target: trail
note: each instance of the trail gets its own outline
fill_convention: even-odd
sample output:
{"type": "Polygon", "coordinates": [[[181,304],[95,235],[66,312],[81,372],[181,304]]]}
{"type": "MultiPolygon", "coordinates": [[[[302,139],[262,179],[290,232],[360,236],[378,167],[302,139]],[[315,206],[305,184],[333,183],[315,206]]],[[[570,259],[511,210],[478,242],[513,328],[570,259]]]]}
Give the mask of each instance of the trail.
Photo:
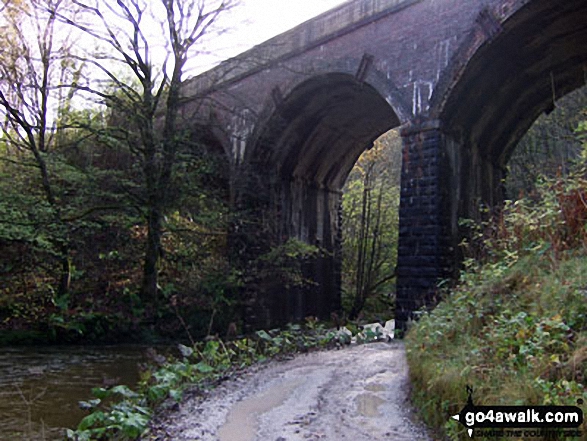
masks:
{"type": "Polygon", "coordinates": [[[237,379],[228,381],[210,393],[204,400],[195,398],[188,399],[162,421],[157,423],[147,440],[194,441],[293,441],[334,440],[365,441],[370,440],[426,441],[431,439],[423,428],[414,422],[407,397],[409,382],[403,342],[394,341],[390,343],[374,343],[349,347],[341,350],[323,351],[298,356],[288,361],[270,363],[266,366],[249,372],[237,379]]]}

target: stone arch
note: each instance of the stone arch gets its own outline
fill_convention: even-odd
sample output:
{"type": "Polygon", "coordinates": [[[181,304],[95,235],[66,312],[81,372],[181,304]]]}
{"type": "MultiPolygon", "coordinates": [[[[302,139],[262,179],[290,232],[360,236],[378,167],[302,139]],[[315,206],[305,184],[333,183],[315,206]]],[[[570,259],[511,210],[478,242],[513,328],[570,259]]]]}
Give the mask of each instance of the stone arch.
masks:
{"type": "Polygon", "coordinates": [[[215,172],[210,176],[210,180],[216,181],[209,183],[215,187],[224,187],[228,195],[230,187],[229,182],[231,174],[231,166],[229,154],[229,142],[228,138],[224,132],[220,130],[218,126],[214,124],[208,125],[193,125],[190,132],[190,141],[188,144],[194,148],[194,152],[201,155],[205,155],[212,161],[215,172]]]}
{"type": "Polygon", "coordinates": [[[386,98],[373,86],[351,75],[339,72],[314,76],[296,85],[286,97],[276,97],[274,111],[256,131],[254,144],[248,147],[249,156],[245,159],[245,168],[251,169],[253,178],[247,185],[248,196],[244,205],[257,207],[256,218],[272,219],[274,225],[265,229],[263,238],[273,237],[273,244],[282,243],[291,237],[313,245],[318,245],[325,251],[324,255],[305,267],[305,276],[316,284],[309,289],[288,291],[281,286],[278,291],[264,293],[254,309],[263,311],[263,318],[258,325],[274,324],[311,315],[327,318],[332,311],[340,309],[340,207],[342,186],[358,157],[384,132],[400,125],[400,120],[386,98]]]}
{"type": "MultiPolygon", "coordinates": [[[[534,0],[523,6],[502,24],[496,27],[496,35],[488,39],[469,60],[457,83],[451,86],[448,94],[439,107],[440,118],[445,125],[446,130],[461,136],[468,132],[469,142],[491,146],[491,153],[504,165],[518,141],[541,113],[552,109],[557,99],[585,84],[587,77],[587,3],[582,0],[571,0],[563,2],[554,2],[547,0],[534,0]]],[[[491,15],[492,11],[486,11],[485,15],[491,15]]]]}
{"type": "Polygon", "coordinates": [[[457,217],[471,217],[479,204],[496,205],[504,197],[501,183],[505,175],[505,167],[517,143],[540,114],[552,110],[557,99],[587,83],[587,3],[582,0],[570,0],[563,2],[554,2],[547,0],[534,0],[523,4],[505,18],[499,18],[505,8],[484,9],[478,17],[476,26],[452,60],[452,63],[441,78],[431,102],[431,118],[440,120],[445,138],[445,154],[451,170],[451,185],[458,193],[458,206],[453,206],[453,225],[457,217]]]}
{"type": "Polygon", "coordinates": [[[197,141],[218,152],[222,152],[226,156],[227,162],[230,162],[231,156],[231,147],[230,136],[222,128],[221,123],[214,118],[211,118],[209,122],[205,125],[199,125],[193,128],[192,132],[195,136],[197,141]]]}
{"type": "Polygon", "coordinates": [[[391,90],[383,91],[342,71],[314,76],[296,84],[282,100],[271,105],[272,114],[260,122],[251,141],[248,160],[257,163],[262,163],[280,175],[313,182],[319,186],[331,189],[340,189],[350,169],[360,154],[382,133],[401,124],[398,114],[391,104],[391,90]]]}
{"type": "Polygon", "coordinates": [[[340,192],[348,174],[361,153],[372,145],[376,138],[391,128],[399,126],[400,122],[393,109],[375,88],[347,74],[339,72],[315,76],[299,84],[277,107],[273,115],[265,125],[253,150],[256,156],[252,161],[257,169],[263,168],[270,179],[265,180],[280,188],[277,192],[282,199],[281,208],[280,233],[281,237],[295,237],[309,243],[323,242],[330,250],[334,245],[334,237],[326,238],[328,234],[315,223],[324,223],[323,227],[332,235],[336,234],[334,211],[338,209],[340,192]],[[318,207],[309,219],[304,213],[309,205],[307,192],[321,194],[332,225],[325,220],[318,207]]]}
{"type": "MultiPolygon", "coordinates": [[[[496,13],[485,9],[478,20],[478,27],[474,32],[486,33],[487,39],[470,58],[455,82],[434,98],[438,113],[447,131],[455,134],[457,138],[469,138],[470,142],[487,146],[500,163],[505,163],[518,141],[541,113],[550,111],[557,99],[585,84],[587,80],[587,5],[584,0],[570,0],[563,2],[554,2],[547,0],[533,0],[521,7],[500,25],[496,13]],[[494,23],[493,31],[487,31],[487,22],[494,23]]],[[[468,52],[468,48],[462,48],[462,52],[468,52]]],[[[471,38],[466,46],[473,44],[471,38]]]]}
{"type": "Polygon", "coordinates": [[[254,129],[251,136],[247,142],[247,151],[246,160],[255,160],[254,156],[258,155],[257,147],[264,142],[263,138],[268,137],[268,132],[275,123],[275,118],[279,117],[284,105],[303,90],[313,86],[318,90],[320,85],[329,87],[334,84],[344,83],[359,85],[372,91],[384,99],[391,108],[400,125],[408,123],[413,116],[410,110],[410,105],[406,103],[401,92],[388,75],[378,69],[374,65],[375,59],[368,54],[364,54],[363,58],[343,58],[335,61],[327,60],[311,69],[316,73],[309,75],[296,75],[272,89],[262,109],[258,114],[254,129]]]}

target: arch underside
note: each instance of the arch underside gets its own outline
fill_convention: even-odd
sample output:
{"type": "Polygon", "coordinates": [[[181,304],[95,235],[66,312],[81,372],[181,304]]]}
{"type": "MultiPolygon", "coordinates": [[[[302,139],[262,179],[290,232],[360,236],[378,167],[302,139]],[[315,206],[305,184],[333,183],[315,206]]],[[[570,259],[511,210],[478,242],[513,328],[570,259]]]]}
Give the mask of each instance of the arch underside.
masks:
{"type": "Polygon", "coordinates": [[[375,139],[388,130],[399,125],[399,120],[391,107],[379,93],[367,83],[361,82],[346,74],[327,74],[310,79],[297,87],[277,110],[276,114],[269,123],[264,139],[271,151],[267,161],[274,173],[282,179],[302,181],[330,191],[340,191],[351,169],[362,152],[371,146],[375,139]]]}
{"type": "Polygon", "coordinates": [[[470,60],[441,111],[440,117],[446,129],[460,144],[479,147],[480,153],[497,166],[502,167],[507,163],[515,146],[540,114],[553,110],[556,100],[587,83],[587,2],[580,0],[557,2],[546,0],[536,0],[525,5],[504,24],[496,36],[485,43],[470,60]]]}
{"type": "Polygon", "coordinates": [[[263,174],[267,189],[258,188],[256,199],[267,201],[259,217],[269,214],[274,221],[274,244],[279,244],[292,237],[309,244],[319,246],[323,253],[310,262],[304,263],[304,277],[313,281],[313,285],[305,289],[279,287],[279,292],[269,292],[264,295],[271,322],[278,323],[311,315],[328,318],[331,312],[340,309],[340,218],[341,190],[349,173],[360,154],[374,142],[382,133],[399,124],[399,120],[386,100],[372,87],[348,74],[332,73],[314,77],[297,86],[280,104],[261,131],[249,164],[256,174],[263,174]],[[264,197],[258,196],[264,191],[268,194],[264,197]]]}

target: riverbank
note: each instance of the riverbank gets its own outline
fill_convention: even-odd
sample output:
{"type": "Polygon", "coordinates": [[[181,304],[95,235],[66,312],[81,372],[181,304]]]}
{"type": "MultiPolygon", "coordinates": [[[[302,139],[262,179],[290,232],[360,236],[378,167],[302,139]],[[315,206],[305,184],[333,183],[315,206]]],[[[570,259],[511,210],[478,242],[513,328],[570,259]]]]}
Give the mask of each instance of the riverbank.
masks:
{"type": "Polygon", "coordinates": [[[0,441],[27,440],[64,440],[66,428],[75,428],[88,413],[77,405],[79,401],[91,399],[91,388],[117,384],[126,384],[133,388],[139,380],[139,364],[147,362],[146,352],[149,347],[141,345],[111,345],[109,346],[44,346],[4,347],[0,352],[0,441]]]}

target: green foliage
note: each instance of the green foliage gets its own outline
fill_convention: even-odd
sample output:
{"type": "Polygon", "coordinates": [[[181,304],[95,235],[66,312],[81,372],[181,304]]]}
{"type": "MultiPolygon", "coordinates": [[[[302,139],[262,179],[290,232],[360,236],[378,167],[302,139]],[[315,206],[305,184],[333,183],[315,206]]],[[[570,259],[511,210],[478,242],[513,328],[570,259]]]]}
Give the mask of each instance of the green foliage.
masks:
{"type": "Polygon", "coordinates": [[[127,147],[108,138],[103,115],[92,111],[79,112],[71,111],[65,117],[68,124],[86,128],[60,133],[59,142],[45,157],[57,204],[49,205],[43,192],[39,174],[27,152],[16,153],[0,139],[0,280],[0,330],[19,336],[22,329],[39,330],[47,340],[64,342],[128,338],[145,321],[150,323],[156,320],[158,333],[175,334],[184,327],[178,322],[174,309],[179,309],[193,328],[194,335],[206,335],[213,315],[215,328],[225,328],[234,319],[236,304],[233,298],[234,287],[240,283],[240,276],[228,266],[226,246],[227,234],[226,182],[220,155],[207,152],[204,145],[184,144],[178,155],[176,181],[163,226],[163,257],[159,266],[160,288],[164,303],[158,308],[140,298],[138,289],[145,236],[142,202],[145,196],[140,184],[142,171],[127,147]],[[58,287],[64,256],[70,272],[68,293],[60,293],[58,287]]]}
{"type": "Polygon", "coordinates": [[[399,184],[401,161],[401,146],[396,130],[382,136],[371,149],[364,152],[355,165],[349,176],[345,185],[342,206],[342,230],[343,242],[342,267],[343,307],[353,320],[360,314],[376,314],[383,311],[387,313],[392,308],[395,279],[395,267],[397,256],[399,195],[401,190],[399,184]]]}
{"type": "Polygon", "coordinates": [[[537,184],[535,194],[515,201],[506,201],[505,206],[486,221],[478,223],[471,220],[460,220],[461,229],[469,230],[461,245],[465,258],[465,267],[470,270],[475,265],[488,263],[508,268],[524,256],[537,254],[546,256],[554,266],[567,252],[580,248],[587,249],[587,168],[584,161],[578,161],[565,177],[541,178],[537,184]]]}
{"type": "Polygon", "coordinates": [[[587,277],[584,270],[587,266],[587,170],[584,163],[578,163],[563,177],[542,179],[532,196],[509,203],[490,220],[477,226],[470,221],[463,221],[462,226],[470,229],[469,239],[461,243],[467,258],[460,282],[432,312],[424,312],[407,335],[407,352],[414,389],[413,398],[426,421],[452,439],[469,439],[461,427],[449,418],[464,406],[466,398],[465,384],[475,388],[475,404],[533,405],[552,404],[574,405],[580,398],[587,401],[587,307],[586,297],[587,277]]]}
{"type": "MultiPolygon", "coordinates": [[[[234,320],[236,305],[234,290],[243,276],[230,268],[227,261],[228,166],[223,149],[206,130],[195,129],[192,134],[180,129],[179,88],[185,53],[197,42],[186,33],[188,28],[202,24],[191,14],[172,14],[167,17],[178,32],[172,34],[184,42],[171,51],[176,75],[156,75],[157,66],[143,64],[143,59],[131,60],[138,52],[116,42],[124,22],[96,21],[93,30],[76,28],[77,21],[70,17],[83,10],[90,15],[99,11],[80,4],[40,1],[11,2],[4,7],[0,83],[0,126],[0,305],[0,332],[13,333],[18,341],[25,332],[59,342],[133,338],[145,327],[162,334],[176,335],[179,328],[203,335],[234,320]],[[75,52],[75,35],[86,30],[91,39],[103,24],[106,37],[100,41],[116,51],[128,50],[123,57],[129,64],[112,71],[89,54],[86,60],[75,52]],[[141,284],[141,265],[147,266],[146,254],[151,258],[151,282],[141,284]],[[93,81],[90,77],[100,70],[110,81],[93,81]],[[90,99],[80,106],[80,92],[90,99]],[[73,28],[57,27],[58,22],[72,24],[73,28]],[[90,73],[83,70],[90,65],[99,68],[90,73]],[[149,254],[144,244],[156,244],[149,254]]],[[[222,3],[205,29],[213,29],[216,16],[231,6],[231,1],[222,3]]],[[[121,3],[115,5],[131,23],[133,19],[121,3]]]]}
{"type": "Polygon", "coordinates": [[[285,288],[307,286],[313,282],[305,277],[304,278],[303,267],[304,263],[321,256],[323,252],[319,247],[308,244],[300,240],[293,238],[289,238],[285,243],[271,248],[268,252],[259,257],[258,262],[260,267],[259,276],[261,279],[265,277],[269,279],[274,278],[280,282],[285,288]]]}
{"type": "Polygon", "coordinates": [[[493,265],[484,266],[473,274],[467,274],[466,281],[458,287],[432,312],[424,314],[407,336],[408,357],[414,389],[414,399],[427,423],[436,428],[444,427],[453,439],[467,439],[460,428],[448,419],[465,405],[465,384],[473,385],[476,391],[475,403],[479,405],[503,404],[508,405],[574,404],[579,397],[587,398],[585,383],[587,376],[586,351],[587,311],[584,288],[587,283],[583,269],[587,263],[587,257],[583,254],[560,261],[555,271],[542,256],[528,256],[510,267],[496,271],[493,265]]]}
{"type": "Polygon", "coordinates": [[[0,245],[4,251],[0,259],[0,276],[2,280],[0,292],[0,316],[2,320],[1,329],[13,330],[23,327],[42,330],[49,340],[73,341],[82,338],[92,339],[103,337],[116,321],[116,317],[106,318],[99,304],[108,301],[107,294],[99,291],[113,281],[111,271],[117,255],[119,260],[116,266],[127,265],[121,257],[133,252],[131,247],[124,253],[110,247],[117,246],[106,237],[114,231],[120,237],[120,228],[125,224],[133,224],[134,217],[127,211],[125,198],[113,184],[117,179],[117,172],[97,169],[87,164],[82,167],[74,164],[75,161],[84,162],[63,149],[57,149],[46,161],[51,173],[56,205],[49,204],[40,188],[39,177],[35,169],[27,165],[27,155],[8,154],[0,164],[0,245]],[[68,262],[69,289],[64,291],[57,289],[64,259],[68,262]],[[102,298],[95,302],[90,297],[99,293],[102,298]]]}
{"type": "Polygon", "coordinates": [[[508,177],[505,183],[506,191],[509,198],[516,199],[525,195],[532,195],[535,191],[535,185],[538,179],[543,176],[553,177],[568,173],[573,163],[581,155],[581,140],[576,136],[575,129],[582,124],[585,116],[584,110],[587,105],[587,87],[582,87],[558,100],[552,112],[540,116],[520,141],[516,147],[508,163],[508,177]]]}
{"type": "Polygon", "coordinates": [[[31,185],[38,184],[38,177],[32,168],[13,164],[0,162],[0,191],[2,195],[0,199],[0,240],[7,242],[17,242],[30,244],[35,250],[52,254],[58,253],[53,244],[55,239],[63,236],[63,232],[58,225],[54,224],[55,211],[47,202],[37,189],[31,189],[31,185]]]}
{"type": "MultiPolygon", "coordinates": [[[[115,433],[116,439],[125,440],[137,439],[144,431],[151,417],[151,410],[136,404],[128,396],[127,399],[111,406],[108,412],[97,411],[93,412],[84,418],[80,423],[76,432],[68,428],[67,433],[68,439],[74,439],[78,441],[86,441],[104,439],[111,439],[115,433]]],[[[107,396],[114,396],[109,390],[107,396]]]]}
{"type": "Polygon", "coordinates": [[[209,387],[252,364],[269,358],[328,346],[333,339],[334,333],[326,330],[324,325],[313,319],[308,319],[305,325],[289,325],[283,330],[257,331],[252,338],[247,337],[225,342],[217,339],[199,342],[192,346],[178,345],[180,358],[171,358],[164,359],[156,353],[151,354],[158,365],[153,365],[144,371],[136,392],[121,384],[108,389],[95,387],[92,391],[94,399],[88,401],[80,402],[80,406],[92,412],[80,422],[77,430],[67,430],[68,439],[77,441],[114,439],[121,440],[134,440],[146,431],[154,408],[165,403],[175,403],[181,401],[183,392],[187,387],[201,389],[209,387]]]}

